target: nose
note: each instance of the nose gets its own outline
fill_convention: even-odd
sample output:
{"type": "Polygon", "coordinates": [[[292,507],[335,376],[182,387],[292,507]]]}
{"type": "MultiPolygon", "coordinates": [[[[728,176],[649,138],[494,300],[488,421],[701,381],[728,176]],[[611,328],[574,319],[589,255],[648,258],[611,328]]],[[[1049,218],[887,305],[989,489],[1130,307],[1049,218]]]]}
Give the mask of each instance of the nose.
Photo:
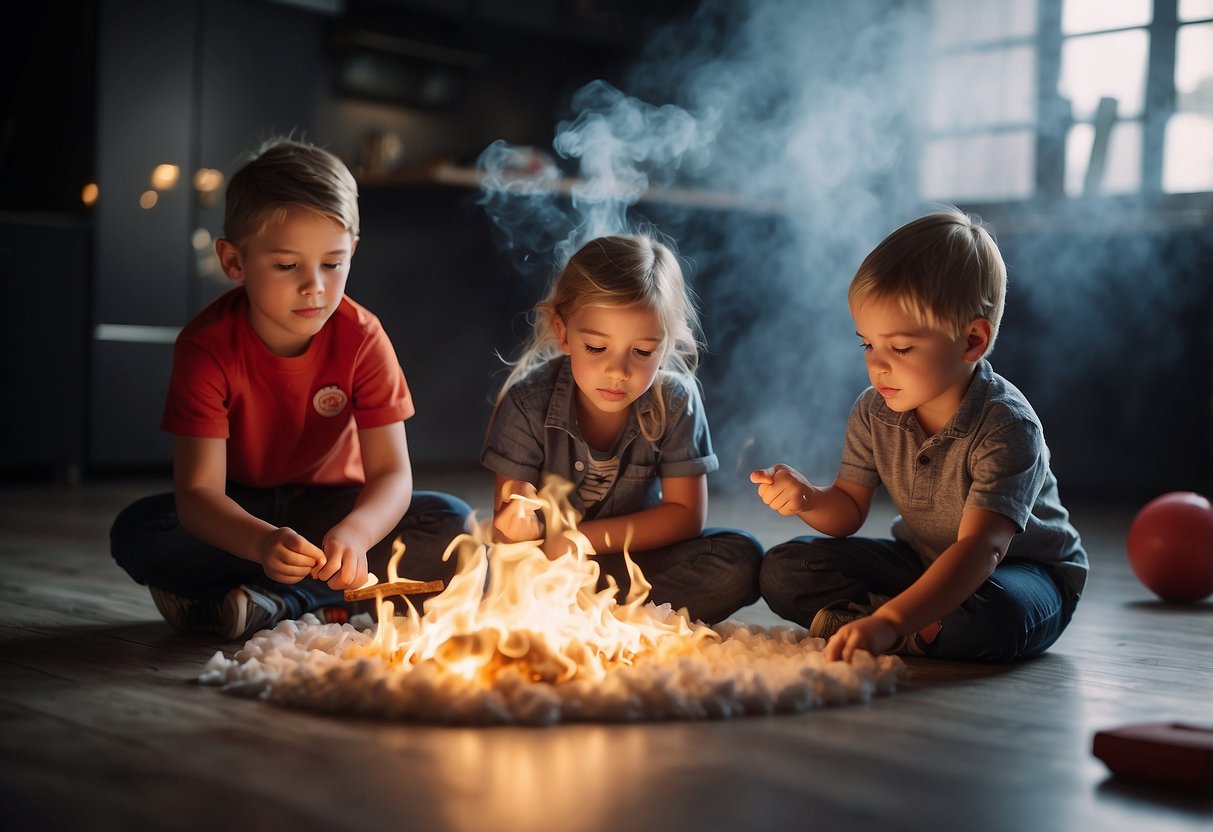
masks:
{"type": "Polygon", "coordinates": [[[618,359],[610,363],[607,369],[607,376],[613,380],[618,381],[626,381],[630,376],[630,372],[626,360],[618,359]]]}
{"type": "Polygon", "coordinates": [[[875,374],[884,374],[889,372],[890,366],[887,359],[878,355],[877,351],[874,349],[867,352],[865,356],[869,371],[875,374]]]}
{"type": "Polygon", "coordinates": [[[303,270],[299,289],[300,293],[306,296],[310,296],[319,295],[324,293],[324,283],[322,275],[319,268],[309,268],[303,270]]]}

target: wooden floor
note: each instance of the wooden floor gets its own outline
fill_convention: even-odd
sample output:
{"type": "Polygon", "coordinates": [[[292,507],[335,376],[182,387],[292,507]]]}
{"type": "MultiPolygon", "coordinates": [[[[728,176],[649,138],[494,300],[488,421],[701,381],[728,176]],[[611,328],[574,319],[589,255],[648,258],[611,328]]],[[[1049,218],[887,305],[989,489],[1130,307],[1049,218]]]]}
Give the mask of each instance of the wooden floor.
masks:
{"type": "MultiPolygon", "coordinates": [[[[873,829],[1004,830],[1208,830],[1213,816],[1211,800],[1115,780],[1090,752],[1094,731],[1126,723],[1169,721],[1213,725],[1213,603],[1182,607],[1162,605],[1135,582],[1124,561],[1123,539],[1133,510],[1078,506],[1072,509],[1094,563],[1091,583],[1072,626],[1048,656],[1009,668],[912,660],[910,676],[898,694],[867,704],[817,710],[800,715],[713,722],[474,729],[423,726],[314,715],[228,695],[193,683],[203,664],[222,644],[210,637],[176,635],[159,619],[145,589],[128,580],[108,557],[107,529],[116,511],[136,496],[167,487],[165,482],[110,482],[68,488],[0,486],[0,814],[5,829],[458,830],[862,830],[873,829]]],[[[711,522],[751,528],[769,545],[800,532],[800,527],[767,511],[749,494],[714,499],[711,522]]],[[[484,507],[483,476],[432,475],[419,485],[453,491],[484,507]]],[[[757,605],[738,616],[755,623],[774,623],[771,611],[757,605]]],[[[873,518],[866,532],[886,533],[888,513],[873,518]]]]}

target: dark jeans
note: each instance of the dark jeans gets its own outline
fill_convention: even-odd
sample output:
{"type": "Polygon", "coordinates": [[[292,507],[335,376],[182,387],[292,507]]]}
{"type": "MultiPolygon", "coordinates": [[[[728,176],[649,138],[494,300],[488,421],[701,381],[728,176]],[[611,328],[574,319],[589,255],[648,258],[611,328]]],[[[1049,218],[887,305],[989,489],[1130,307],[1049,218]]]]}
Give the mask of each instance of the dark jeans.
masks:
{"type": "MultiPolygon", "coordinates": [[[[710,624],[722,621],[742,607],[755,603],[759,598],[759,572],[763,558],[763,548],[757,538],[744,531],[724,528],[708,528],[695,538],[658,549],[629,554],[652,585],[648,599],[658,604],[669,603],[675,610],[685,606],[692,618],[710,624]]],[[[621,587],[618,597],[621,603],[631,585],[622,553],[613,553],[594,556],[602,571],[598,589],[606,589],[605,575],[611,575],[621,587]]]]}
{"type": "MultiPolygon", "coordinates": [[[[774,612],[805,627],[822,607],[853,602],[862,607],[871,607],[870,595],[892,597],[906,589],[922,575],[927,566],[910,546],[899,541],[861,538],[818,538],[803,536],[772,548],[764,558],[760,579],[762,594],[774,612]]],[[[1078,598],[1069,598],[1047,567],[1038,562],[1007,557],[980,588],[957,609],[941,620],[942,629],[932,643],[923,645],[926,655],[933,658],[997,662],[1006,662],[1041,654],[1058,639],[1072,617],[1078,598]]]]}
{"type": "MultiPolygon", "coordinates": [[[[309,577],[295,584],[281,584],[268,578],[260,565],[200,541],[179,525],[173,493],[163,493],[138,500],[119,513],[110,531],[112,556],[138,582],[192,598],[219,600],[236,585],[247,584],[270,589],[286,600],[292,619],[323,606],[343,604],[343,592],[309,577]]],[[[409,509],[395,529],[367,553],[368,567],[381,581],[387,579],[387,567],[394,541],[399,537],[407,548],[397,567],[400,577],[449,582],[457,566],[454,555],[445,563],[441,557],[452,539],[464,531],[471,508],[461,500],[445,493],[420,491],[414,493],[409,509]]],[[[361,490],[357,487],[308,486],[253,488],[229,484],[228,495],[249,513],[276,526],[292,528],[319,547],[328,530],[350,512],[361,490]]],[[[373,610],[373,601],[346,606],[354,612],[373,610]]],[[[411,596],[419,607],[426,596],[411,596]]]]}

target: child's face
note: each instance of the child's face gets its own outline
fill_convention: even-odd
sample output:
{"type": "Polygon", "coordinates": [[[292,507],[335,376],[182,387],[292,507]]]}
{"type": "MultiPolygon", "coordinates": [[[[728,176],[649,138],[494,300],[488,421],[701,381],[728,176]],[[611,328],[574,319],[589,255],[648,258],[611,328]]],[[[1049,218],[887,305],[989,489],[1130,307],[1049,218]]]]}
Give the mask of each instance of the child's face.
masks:
{"type": "Polygon", "coordinates": [[[976,363],[984,352],[986,342],[978,343],[973,336],[973,328],[981,329],[978,321],[958,337],[930,328],[902,308],[898,300],[873,297],[865,300],[851,310],[864,351],[864,355],[871,384],[891,409],[897,412],[916,411],[924,428],[933,433],[941,429],[956,411],[964,394],[976,363]]]}
{"type": "Polygon", "coordinates": [[[563,351],[571,357],[572,371],[578,390],[579,403],[591,413],[610,414],[625,414],[632,404],[651,387],[661,364],[665,337],[660,320],[652,309],[635,305],[624,307],[587,306],[565,321],[557,318],[554,323],[563,351]]]}
{"type": "Polygon", "coordinates": [[[285,356],[300,355],[337,308],[343,296],[351,260],[357,241],[341,224],[330,218],[302,208],[292,208],[281,222],[267,226],[262,232],[251,237],[238,249],[227,240],[218,241],[217,250],[226,273],[233,279],[243,283],[250,301],[249,317],[252,328],[275,354],[285,356]]]}

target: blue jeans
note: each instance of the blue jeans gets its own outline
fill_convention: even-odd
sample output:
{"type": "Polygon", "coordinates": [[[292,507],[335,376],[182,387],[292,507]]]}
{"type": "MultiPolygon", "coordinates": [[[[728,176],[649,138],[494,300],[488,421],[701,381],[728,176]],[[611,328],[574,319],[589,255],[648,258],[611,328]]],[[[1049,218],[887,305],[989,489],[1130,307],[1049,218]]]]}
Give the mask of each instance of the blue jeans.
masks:
{"type": "MultiPolygon", "coordinates": [[[[752,535],[741,530],[722,528],[707,528],[697,537],[658,549],[629,554],[652,586],[648,599],[658,604],[670,603],[675,610],[685,606],[692,618],[710,624],[722,621],[742,607],[755,603],[760,598],[759,573],[763,558],[763,545],[752,535]]],[[[601,570],[599,590],[606,589],[606,575],[611,575],[620,586],[619,599],[625,598],[631,584],[622,553],[595,555],[601,570]]]]}
{"type": "MultiPolygon", "coordinates": [[[[164,493],[137,500],[118,515],[110,530],[112,556],[137,582],[188,597],[217,601],[237,585],[248,584],[271,590],[285,601],[292,619],[324,606],[344,604],[343,591],[329,588],[326,583],[308,577],[295,584],[282,584],[267,578],[260,564],[236,556],[196,538],[179,525],[173,493],[164,493]]],[[[384,581],[394,541],[400,537],[407,547],[397,569],[401,577],[449,582],[457,567],[456,558],[441,560],[447,544],[464,530],[471,508],[463,501],[446,493],[415,491],[409,509],[396,528],[367,553],[368,569],[384,581]]],[[[327,531],[350,512],[362,488],[358,487],[318,486],[287,486],[258,489],[229,483],[227,495],[254,516],[280,527],[290,527],[319,547],[327,531]]],[[[373,602],[345,605],[353,612],[372,610],[373,602]]],[[[426,596],[411,596],[420,607],[426,596]]]]}
{"type": "MultiPolygon", "coordinates": [[[[927,565],[909,545],[899,541],[862,538],[820,538],[805,536],[773,547],[764,558],[760,579],[762,595],[775,613],[806,627],[822,607],[853,602],[861,607],[871,607],[870,595],[892,597],[904,591],[924,573],[927,565]]],[[[1039,562],[1007,557],[992,574],[961,606],[940,620],[942,627],[933,643],[920,645],[927,656],[941,659],[1006,662],[1041,654],[1057,640],[1071,619],[1078,598],[1069,598],[1047,567],[1039,562]]]]}

